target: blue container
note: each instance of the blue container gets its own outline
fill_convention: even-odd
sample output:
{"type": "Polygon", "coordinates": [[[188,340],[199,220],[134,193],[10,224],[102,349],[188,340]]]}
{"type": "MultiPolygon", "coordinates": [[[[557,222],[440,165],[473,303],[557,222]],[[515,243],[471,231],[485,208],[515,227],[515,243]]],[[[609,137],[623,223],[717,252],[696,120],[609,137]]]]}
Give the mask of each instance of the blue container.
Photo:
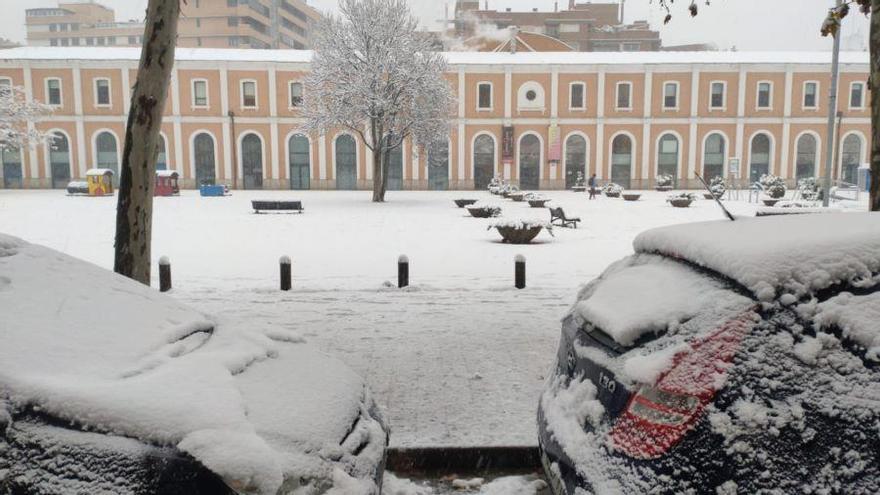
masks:
{"type": "Polygon", "coordinates": [[[859,168],[859,186],[863,186],[866,192],[870,192],[872,176],[871,178],[871,170],[868,168],[859,168]]]}
{"type": "Polygon", "coordinates": [[[222,185],[202,185],[200,188],[200,195],[203,197],[221,197],[226,195],[226,186],[222,185]]]}

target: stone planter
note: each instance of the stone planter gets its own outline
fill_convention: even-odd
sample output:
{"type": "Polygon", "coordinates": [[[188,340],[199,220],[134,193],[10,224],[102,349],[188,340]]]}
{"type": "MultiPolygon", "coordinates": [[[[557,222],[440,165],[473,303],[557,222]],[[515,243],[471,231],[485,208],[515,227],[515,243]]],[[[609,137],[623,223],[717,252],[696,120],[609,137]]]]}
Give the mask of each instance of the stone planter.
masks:
{"type": "Polygon", "coordinates": [[[619,198],[621,195],[621,193],[619,192],[605,192],[604,195],[609,198],[619,198]]]}
{"type": "Polygon", "coordinates": [[[780,200],[781,199],[764,199],[763,202],[765,206],[770,207],[774,207],[780,200]]]}
{"type": "Polygon", "coordinates": [[[586,186],[573,186],[570,190],[574,192],[578,192],[582,193],[586,191],[586,186]]]}
{"type": "Polygon", "coordinates": [[[655,190],[659,192],[667,192],[672,190],[673,188],[673,186],[669,185],[667,186],[655,186],[655,190]]]}
{"type": "Polygon", "coordinates": [[[686,208],[690,206],[693,201],[694,200],[684,198],[674,199],[669,200],[670,204],[674,207],[679,208],[686,208]]]}
{"type": "MultiPolygon", "coordinates": [[[[717,196],[713,194],[709,193],[703,193],[704,199],[708,200],[712,200],[716,199],[717,196]]],[[[719,198],[720,200],[720,197],[719,198]]]]}
{"type": "Polygon", "coordinates": [[[467,209],[471,216],[477,218],[490,218],[498,216],[501,214],[501,208],[497,207],[485,207],[487,206],[480,207],[468,206],[467,209]]]}
{"type": "Polygon", "coordinates": [[[470,205],[474,204],[478,201],[474,199],[455,199],[454,201],[455,205],[459,208],[463,208],[470,205]]]}
{"type": "Polygon", "coordinates": [[[508,198],[511,199],[516,202],[520,202],[524,201],[525,193],[523,192],[513,192],[508,195],[508,198]]]}
{"type": "Polygon", "coordinates": [[[517,244],[528,244],[540,233],[543,227],[541,226],[533,226],[522,228],[502,226],[495,227],[501,236],[504,243],[517,244]]]}
{"type": "Polygon", "coordinates": [[[628,193],[624,193],[622,198],[626,201],[638,201],[640,198],[641,194],[628,193]]]}
{"type": "Polygon", "coordinates": [[[542,208],[546,207],[546,204],[551,200],[547,199],[535,199],[533,200],[528,200],[530,207],[535,208],[542,208]]]}

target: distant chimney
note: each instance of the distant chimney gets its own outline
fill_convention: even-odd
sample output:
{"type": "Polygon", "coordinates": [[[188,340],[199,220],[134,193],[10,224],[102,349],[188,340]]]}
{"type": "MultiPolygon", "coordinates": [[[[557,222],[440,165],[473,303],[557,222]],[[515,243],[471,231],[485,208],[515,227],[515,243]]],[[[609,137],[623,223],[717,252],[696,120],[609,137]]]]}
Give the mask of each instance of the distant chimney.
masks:
{"type": "Polygon", "coordinates": [[[625,22],[624,17],[625,5],[625,1],[627,0],[620,0],[620,24],[624,24],[625,22]]]}
{"type": "Polygon", "coordinates": [[[558,1],[556,2],[554,2],[554,12],[558,12],[558,1]]]}
{"type": "Polygon", "coordinates": [[[575,8],[576,0],[569,0],[569,10],[574,10],[575,8]]]}

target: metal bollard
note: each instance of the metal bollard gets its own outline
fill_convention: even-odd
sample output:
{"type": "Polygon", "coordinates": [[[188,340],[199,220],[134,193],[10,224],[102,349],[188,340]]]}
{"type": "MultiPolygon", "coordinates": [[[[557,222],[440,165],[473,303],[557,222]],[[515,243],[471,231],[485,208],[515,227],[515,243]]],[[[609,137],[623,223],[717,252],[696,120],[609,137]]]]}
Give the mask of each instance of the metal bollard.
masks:
{"type": "Polygon", "coordinates": [[[526,261],[524,256],[520,254],[515,256],[515,287],[518,289],[524,289],[526,286],[526,261]]]}
{"type": "Polygon", "coordinates": [[[172,289],[171,271],[170,259],[166,256],[162,256],[159,260],[159,268],[160,288],[160,292],[166,292],[172,289]]]}
{"type": "Polygon", "coordinates": [[[283,291],[287,291],[291,290],[292,285],[291,264],[291,258],[285,255],[279,259],[280,271],[280,289],[283,291]]]}
{"type": "Polygon", "coordinates": [[[409,261],[407,255],[400,255],[398,259],[398,288],[403,288],[409,286],[409,261]]]}

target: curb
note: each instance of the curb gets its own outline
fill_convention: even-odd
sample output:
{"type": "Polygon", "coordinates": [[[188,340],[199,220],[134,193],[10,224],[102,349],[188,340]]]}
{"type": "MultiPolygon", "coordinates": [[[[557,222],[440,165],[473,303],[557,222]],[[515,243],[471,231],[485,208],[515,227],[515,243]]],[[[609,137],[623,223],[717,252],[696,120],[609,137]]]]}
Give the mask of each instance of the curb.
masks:
{"type": "Polygon", "coordinates": [[[388,448],[386,469],[397,472],[462,470],[473,471],[484,471],[504,469],[541,469],[540,455],[537,447],[435,447],[431,448],[388,448]]]}

